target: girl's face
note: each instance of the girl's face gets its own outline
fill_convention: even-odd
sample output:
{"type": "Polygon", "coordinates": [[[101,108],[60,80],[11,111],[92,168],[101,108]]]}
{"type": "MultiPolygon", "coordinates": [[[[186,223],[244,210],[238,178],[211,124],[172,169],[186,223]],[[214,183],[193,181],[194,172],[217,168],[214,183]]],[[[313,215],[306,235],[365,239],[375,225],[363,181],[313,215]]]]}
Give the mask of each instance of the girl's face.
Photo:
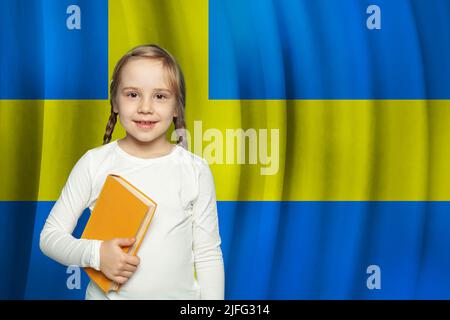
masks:
{"type": "Polygon", "coordinates": [[[169,89],[161,61],[145,58],[130,60],[122,67],[121,74],[121,78],[116,97],[117,104],[113,111],[119,113],[120,122],[128,135],[142,143],[159,143],[164,142],[166,133],[170,126],[176,113],[176,95],[169,89]]]}

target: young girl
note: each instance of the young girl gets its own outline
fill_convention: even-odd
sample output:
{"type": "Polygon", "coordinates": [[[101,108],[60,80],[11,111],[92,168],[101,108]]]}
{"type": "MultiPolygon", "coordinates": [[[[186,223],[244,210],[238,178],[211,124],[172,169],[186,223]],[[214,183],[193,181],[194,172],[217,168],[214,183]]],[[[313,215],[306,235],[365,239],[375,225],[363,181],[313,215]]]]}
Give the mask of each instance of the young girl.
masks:
{"type": "Polygon", "coordinates": [[[105,295],[95,283],[90,281],[86,293],[86,299],[224,299],[224,271],[218,222],[214,181],[207,162],[185,149],[186,141],[183,135],[184,128],[185,92],[184,77],[178,64],[171,54],[156,45],[143,45],[132,49],[120,59],[114,70],[110,88],[111,113],[106,129],[103,145],[87,151],[78,161],[72,170],[59,198],[50,212],[40,236],[40,247],[44,254],[64,265],[77,265],[81,267],[91,267],[101,271],[108,278],[123,285],[118,293],[111,291],[105,295]],[[125,254],[120,247],[131,246],[136,239],[118,238],[106,240],[76,239],[71,235],[82,212],[88,207],[92,211],[107,176],[112,173],[122,176],[153,199],[158,205],[149,229],[136,256],[125,254]],[[126,132],[125,138],[110,142],[117,116],[126,132]],[[171,144],[165,137],[172,121],[178,135],[178,144],[171,144]]]}

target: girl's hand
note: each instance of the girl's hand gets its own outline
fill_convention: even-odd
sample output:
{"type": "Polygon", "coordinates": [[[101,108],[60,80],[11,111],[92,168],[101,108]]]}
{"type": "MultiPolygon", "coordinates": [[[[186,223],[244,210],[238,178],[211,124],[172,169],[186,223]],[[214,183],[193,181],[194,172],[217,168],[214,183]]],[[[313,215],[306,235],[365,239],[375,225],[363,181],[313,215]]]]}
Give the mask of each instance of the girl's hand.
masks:
{"type": "Polygon", "coordinates": [[[126,238],[115,238],[101,243],[100,252],[100,271],[109,279],[120,284],[124,284],[135,272],[140,262],[140,258],[123,252],[122,247],[132,246],[136,239],[126,238]]]}

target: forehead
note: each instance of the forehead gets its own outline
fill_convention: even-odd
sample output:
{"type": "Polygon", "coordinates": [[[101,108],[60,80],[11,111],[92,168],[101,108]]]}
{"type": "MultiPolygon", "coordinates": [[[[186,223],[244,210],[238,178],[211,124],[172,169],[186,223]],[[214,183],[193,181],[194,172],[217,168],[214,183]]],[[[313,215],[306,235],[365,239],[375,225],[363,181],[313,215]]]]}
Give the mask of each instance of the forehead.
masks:
{"type": "Polygon", "coordinates": [[[140,59],[132,59],[128,61],[122,68],[121,73],[121,79],[120,83],[121,87],[126,87],[130,86],[144,89],[161,88],[165,88],[169,89],[167,78],[167,72],[164,70],[162,62],[158,60],[152,59],[138,58],[140,59]]]}

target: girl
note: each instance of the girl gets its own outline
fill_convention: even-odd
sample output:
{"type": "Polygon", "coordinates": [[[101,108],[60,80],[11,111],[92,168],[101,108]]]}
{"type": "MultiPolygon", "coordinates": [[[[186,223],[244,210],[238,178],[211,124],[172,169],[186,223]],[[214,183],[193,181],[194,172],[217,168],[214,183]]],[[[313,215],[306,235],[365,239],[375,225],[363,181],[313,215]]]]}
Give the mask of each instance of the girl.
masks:
{"type": "Polygon", "coordinates": [[[185,87],[183,74],[178,64],[171,54],[156,45],[143,45],[132,49],[120,59],[115,67],[110,86],[111,115],[107,124],[103,145],[87,151],[78,161],[72,170],[59,198],[50,212],[40,236],[40,247],[44,254],[62,264],[96,268],[108,278],[123,285],[118,293],[111,291],[105,295],[92,280],[86,289],[86,299],[224,299],[224,271],[213,177],[206,161],[186,150],[186,140],[184,135],[185,87]],[[120,247],[131,246],[136,239],[116,238],[105,241],[75,238],[71,235],[82,212],[88,206],[92,212],[107,175],[112,173],[121,175],[153,199],[158,205],[149,229],[136,256],[125,254],[120,247]],[[124,138],[110,142],[118,115],[126,134],[124,138]],[[178,144],[171,144],[165,137],[172,121],[175,126],[178,137],[178,144]]]}

